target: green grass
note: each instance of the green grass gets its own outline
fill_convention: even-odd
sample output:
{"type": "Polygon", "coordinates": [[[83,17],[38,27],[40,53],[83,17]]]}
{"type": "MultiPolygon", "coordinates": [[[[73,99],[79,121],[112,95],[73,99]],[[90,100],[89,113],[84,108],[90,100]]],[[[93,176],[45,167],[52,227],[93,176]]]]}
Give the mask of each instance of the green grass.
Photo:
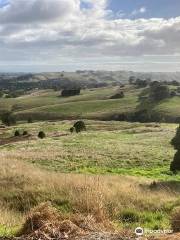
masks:
{"type": "Polygon", "coordinates": [[[130,86],[126,86],[123,90],[125,94],[125,98],[121,99],[110,99],[110,97],[118,91],[118,87],[108,87],[88,90],[82,90],[80,96],[64,97],[60,97],[60,92],[56,92],[51,90],[38,91],[18,98],[12,99],[1,99],[0,108],[0,112],[7,110],[12,110],[16,116],[20,119],[26,119],[30,116],[33,116],[34,119],[48,120],[49,119],[68,119],[75,118],[104,119],[108,119],[119,114],[126,113],[124,114],[131,113],[141,108],[145,108],[152,109],[156,113],[160,113],[169,119],[175,119],[180,116],[180,112],[178,107],[180,103],[180,97],[175,97],[159,102],[152,106],[152,104],[144,102],[140,104],[138,97],[141,91],[146,92],[146,89],[137,89],[130,86]]]}
{"type": "Polygon", "coordinates": [[[87,125],[87,131],[79,134],[69,134],[69,128],[73,125],[73,121],[51,122],[46,122],[27,124],[21,124],[16,127],[9,128],[4,134],[4,136],[12,136],[16,128],[21,131],[26,130],[35,137],[40,130],[44,131],[47,135],[47,139],[41,140],[37,139],[1,146],[1,152],[11,158],[19,159],[19,157],[23,160],[44,168],[55,171],[67,172],[102,174],[117,174],[143,176],[150,178],[155,178],[163,180],[180,180],[180,177],[170,174],[169,169],[170,162],[172,161],[175,152],[169,142],[175,134],[176,124],[147,124],[120,122],[110,122],[90,121],[85,121],[87,125]],[[65,136],[59,136],[59,134],[65,134],[65,136]]]}
{"type": "Polygon", "coordinates": [[[5,225],[0,225],[0,237],[11,237],[15,235],[18,229],[18,227],[8,227],[5,225]]]}

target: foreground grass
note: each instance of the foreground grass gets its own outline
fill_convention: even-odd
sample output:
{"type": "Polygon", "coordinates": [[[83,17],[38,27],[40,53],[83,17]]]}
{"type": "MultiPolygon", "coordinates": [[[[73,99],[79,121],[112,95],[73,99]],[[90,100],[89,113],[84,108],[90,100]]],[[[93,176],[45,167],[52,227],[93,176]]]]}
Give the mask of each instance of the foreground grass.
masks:
{"type": "Polygon", "coordinates": [[[0,204],[1,216],[0,221],[1,229],[0,234],[5,235],[12,234],[23,223],[25,213],[32,207],[37,205],[42,202],[50,201],[59,211],[68,216],[74,214],[92,215],[98,221],[103,221],[107,219],[111,221],[119,228],[128,228],[133,229],[140,225],[152,229],[161,228],[170,228],[169,216],[174,208],[180,205],[179,192],[179,185],[173,185],[170,189],[170,183],[166,182],[157,182],[155,188],[151,181],[141,177],[115,176],[93,176],[74,174],[68,174],[56,173],[40,169],[27,163],[21,161],[13,160],[9,163],[5,158],[1,158],[0,161],[1,166],[0,173],[1,186],[0,187],[0,204]]]}

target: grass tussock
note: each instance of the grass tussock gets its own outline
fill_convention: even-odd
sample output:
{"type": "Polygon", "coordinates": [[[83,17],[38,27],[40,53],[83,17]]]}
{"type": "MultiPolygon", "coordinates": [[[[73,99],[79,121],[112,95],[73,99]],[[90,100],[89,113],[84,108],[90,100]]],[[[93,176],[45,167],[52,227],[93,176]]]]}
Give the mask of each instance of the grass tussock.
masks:
{"type": "MultiPolygon", "coordinates": [[[[77,215],[69,217],[69,219],[65,218],[49,203],[43,203],[38,206],[32,209],[28,214],[26,220],[21,229],[18,233],[17,236],[23,239],[32,239],[36,240],[43,239],[41,240],[58,239],[69,239],[69,238],[73,239],[79,237],[77,236],[82,236],[86,235],[91,232],[107,230],[106,226],[103,225],[103,223],[97,223],[92,216],[82,217],[81,215],[77,215]]],[[[112,227],[111,226],[111,231],[114,231],[112,227]]]]}

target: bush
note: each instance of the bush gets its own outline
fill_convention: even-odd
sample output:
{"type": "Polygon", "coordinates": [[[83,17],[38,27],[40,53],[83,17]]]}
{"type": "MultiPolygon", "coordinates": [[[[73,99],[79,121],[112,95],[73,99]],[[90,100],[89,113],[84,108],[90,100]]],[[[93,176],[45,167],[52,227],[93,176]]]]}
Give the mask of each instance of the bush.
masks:
{"type": "Polygon", "coordinates": [[[14,134],[15,138],[16,137],[20,136],[20,134],[19,130],[16,130],[14,134]]]}
{"type": "Polygon", "coordinates": [[[170,170],[175,173],[178,171],[180,171],[180,125],[177,129],[175,137],[171,140],[171,144],[174,148],[176,151],[177,149],[177,151],[172,162],[171,161],[170,170]]]}
{"type": "Polygon", "coordinates": [[[171,225],[174,232],[180,232],[180,207],[179,207],[175,209],[172,214],[171,219],[171,225]]]}
{"type": "Polygon", "coordinates": [[[117,93],[110,97],[110,99],[115,99],[124,98],[124,92],[122,91],[118,93],[117,93]]]}
{"type": "Polygon", "coordinates": [[[29,135],[28,134],[28,132],[27,131],[23,131],[23,136],[29,135]]]}
{"type": "Polygon", "coordinates": [[[38,138],[42,139],[46,137],[45,133],[42,131],[41,130],[38,134],[38,138]]]}
{"type": "Polygon", "coordinates": [[[122,212],[120,215],[120,220],[124,223],[132,223],[139,222],[140,218],[138,212],[135,212],[137,211],[132,209],[128,209],[123,211],[122,212]]]}
{"type": "Polygon", "coordinates": [[[71,133],[73,133],[75,129],[73,128],[75,127],[71,127],[70,130],[71,133]]]}
{"type": "Polygon", "coordinates": [[[174,172],[172,173],[177,173],[175,172],[180,171],[180,151],[177,151],[172,162],[171,163],[170,167],[170,171],[174,172]]]}
{"type": "Polygon", "coordinates": [[[85,131],[86,129],[85,123],[83,121],[79,121],[75,123],[74,126],[73,126],[77,134],[78,133],[82,131],[85,131]]]}
{"type": "Polygon", "coordinates": [[[67,97],[72,96],[79,95],[81,90],[82,89],[79,88],[75,89],[66,89],[62,90],[61,95],[63,97],[67,97]]]}

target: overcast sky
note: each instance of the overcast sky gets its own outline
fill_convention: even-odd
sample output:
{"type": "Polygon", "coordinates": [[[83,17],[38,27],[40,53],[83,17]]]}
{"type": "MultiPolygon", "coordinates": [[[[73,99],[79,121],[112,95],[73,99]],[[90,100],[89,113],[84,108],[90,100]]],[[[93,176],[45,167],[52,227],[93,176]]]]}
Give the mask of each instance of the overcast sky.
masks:
{"type": "Polygon", "coordinates": [[[129,70],[140,71],[180,71],[180,0],[72,0],[0,0],[0,71],[24,71],[28,72],[35,71],[73,71],[79,69],[129,70]]]}

